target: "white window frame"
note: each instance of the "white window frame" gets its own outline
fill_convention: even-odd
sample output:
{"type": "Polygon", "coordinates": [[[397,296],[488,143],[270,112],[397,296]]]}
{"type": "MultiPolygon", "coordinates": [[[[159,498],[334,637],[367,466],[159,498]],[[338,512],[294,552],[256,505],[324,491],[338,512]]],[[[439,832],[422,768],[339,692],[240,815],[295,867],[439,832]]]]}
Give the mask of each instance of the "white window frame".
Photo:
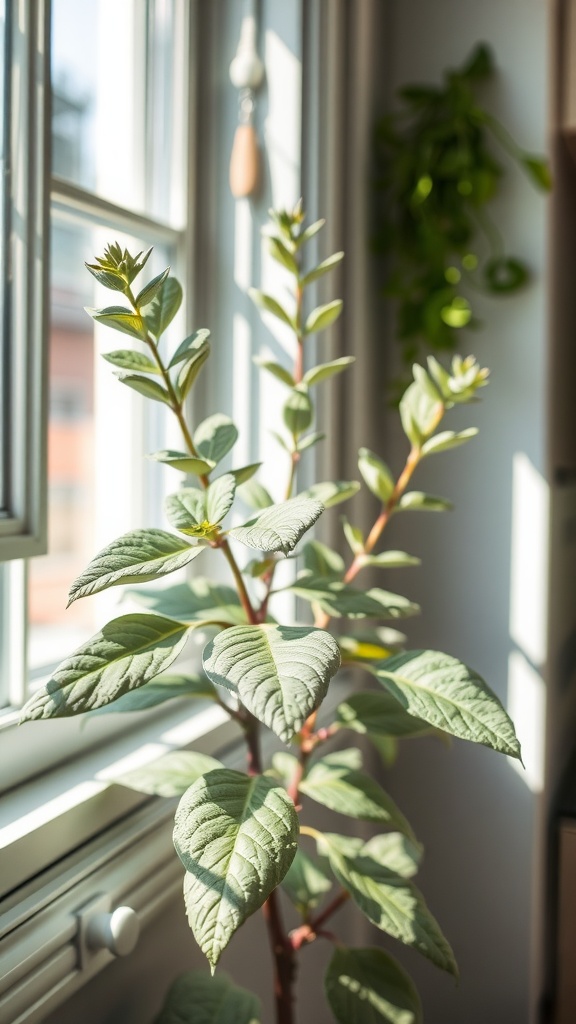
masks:
{"type": "MultiPolygon", "coordinates": [[[[22,494],[33,495],[34,521],[43,521],[31,537],[14,535],[23,525],[23,518],[0,517],[0,625],[10,642],[2,644],[0,668],[9,690],[0,696],[17,708],[26,699],[28,679],[27,652],[27,616],[23,610],[27,586],[25,558],[46,552],[48,339],[49,273],[48,244],[51,212],[110,230],[111,238],[120,231],[136,235],[145,244],[163,244],[175,254],[177,266],[186,269],[185,293],[190,294],[192,248],[187,223],[191,187],[171,190],[169,208],[162,220],[119,205],[50,173],[49,118],[50,0],[5,0],[15,42],[13,47],[15,63],[12,79],[30,79],[35,67],[33,54],[42,53],[42,86],[24,93],[18,109],[25,105],[27,131],[23,131],[20,117],[11,116],[13,167],[26,167],[26,175],[13,174],[12,192],[34,191],[35,207],[27,200],[29,209],[35,214],[34,226],[23,218],[25,198],[11,201],[10,214],[15,223],[26,226],[26,239],[11,238],[11,252],[18,255],[9,269],[11,331],[7,334],[13,380],[9,381],[19,419],[14,420],[8,465],[18,467],[18,478],[22,484],[22,494]],[[34,240],[32,268],[24,261],[26,240],[31,234],[34,240]],[[35,299],[41,275],[42,301],[35,299]],[[43,130],[42,148],[38,141],[40,122],[43,130]],[[42,232],[36,227],[42,209],[42,232]],[[40,111],[32,110],[36,98],[40,111]],[[29,160],[25,156],[34,144],[29,160]]],[[[193,27],[197,14],[196,5],[179,0],[179,14],[182,42],[173,58],[184,86],[183,95],[173,96],[173,104],[187,112],[176,118],[175,137],[181,158],[187,163],[188,137],[193,130],[188,113],[193,107],[191,62],[187,40],[195,38],[193,27]]],[[[12,729],[18,713],[4,710],[0,712],[1,757],[9,756],[22,740],[12,729]]],[[[119,399],[130,412],[135,436],[142,424],[142,398],[123,388],[119,399]]],[[[82,748],[82,739],[71,731],[71,740],[58,755],[42,752],[47,767],[82,748]]],[[[21,781],[31,771],[23,766],[16,775],[11,768],[16,762],[10,758],[10,769],[0,777],[0,791],[21,781]]],[[[138,473],[137,486],[126,486],[134,512],[147,486],[138,473]]],[[[126,462],[130,474],[135,463],[143,465],[144,449],[126,462]]],[[[142,150],[141,159],[153,160],[153,153],[142,150]]],[[[148,115],[150,97],[142,97],[148,115]]],[[[108,332],[96,325],[96,334],[108,332]]],[[[161,467],[149,468],[159,476],[161,467]]],[[[20,96],[23,87],[11,89],[20,96]]],[[[112,535],[122,533],[111,525],[112,535]]],[[[111,538],[106,536],[95,550],[111,538]]],[[[157,74],[154,59],[151,73],[157,74]]]]}
{"type": "Polygon", "coordinates": [[[6,458],[4,472],[7,485],[7,506],[0,520],[0,561],[45,554],[47,541],[46,518],[46,380],[47,264],[43,252],[44,241],[48,236],[48,181],[44,172],[49,156],[49,0],[6,0],[5,9],[10,72],[5,79],[8,95],[7,171],[5,204],[6,278],[2,285],[4,307],[3,326],[9,341],[9,359],[4,391],[8,401],[3,413],[4,450],[6,458]]]}

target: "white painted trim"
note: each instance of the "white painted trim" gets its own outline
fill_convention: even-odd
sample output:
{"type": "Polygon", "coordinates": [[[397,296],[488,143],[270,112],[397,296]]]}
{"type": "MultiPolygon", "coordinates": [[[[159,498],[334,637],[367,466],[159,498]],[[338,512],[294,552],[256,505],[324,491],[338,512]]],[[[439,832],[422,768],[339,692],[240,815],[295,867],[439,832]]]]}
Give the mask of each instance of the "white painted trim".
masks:
{"type": "Polygon", "coordinates": [[[9,5],[11,57],[9,112],[10,145],[8,179],[7,229],[9,233],[7,281],[3,283],[5,307],[4,327],[9,331],[10,347],[8,425],[6,444],[8,484],[8,514],[3,518],[0,536],[0,561],[46,553],[46,387],[47,264],[44,239],[48,237],[48,176],[45,169],[49,166],[49,14],[46,0],[16,0],[9,5]]]}

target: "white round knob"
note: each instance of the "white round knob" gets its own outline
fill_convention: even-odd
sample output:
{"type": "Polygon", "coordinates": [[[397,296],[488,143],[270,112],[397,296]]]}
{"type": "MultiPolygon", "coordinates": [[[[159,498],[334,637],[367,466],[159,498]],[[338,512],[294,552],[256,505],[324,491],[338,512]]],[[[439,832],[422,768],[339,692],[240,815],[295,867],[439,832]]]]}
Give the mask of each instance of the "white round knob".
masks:
{"type": "Polygon", "coordinates": [[[106,949],[115,956],[125,956],[130,954],[136,946],[140,932],[140,923],[137,915],[131,907],[122,906],[110,913],[98,913],[89,922],[86,935],[87,945],[94,950],[101,949],[106,949]]]}

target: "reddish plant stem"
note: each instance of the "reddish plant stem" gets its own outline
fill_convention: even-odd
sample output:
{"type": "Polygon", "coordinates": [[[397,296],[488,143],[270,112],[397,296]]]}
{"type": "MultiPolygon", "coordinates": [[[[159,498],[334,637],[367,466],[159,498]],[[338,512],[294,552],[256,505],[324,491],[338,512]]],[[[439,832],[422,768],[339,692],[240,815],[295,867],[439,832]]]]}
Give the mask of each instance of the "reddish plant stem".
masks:
{"type": "Polygon", "coordinates": [[[290,933],[289,940],[293,949],[298,950],[305,944],[312,942],[316,939],[317,935],[321,933],[323,924],[346,903],[350,896],[347,890],[342,890],[328,905],[323,912],[290,933]]]}
{"type": "MultiPolygon", "coordinates": [[[[405,466],[396,483],[393,491],[373,525],[367,538],[362,551],[355,555],[344,577],[344,582],[348,583],[352,581],[364,565],[363,556],[372,552],[389,521],[397,505],[422,457],[421,448],[414,445],[410,451],[405,466]]],[[[318,628],[326,628],[332,616],[325,612],[316,617],[315,624],[318,628]]]]}
{"type": "Polygon", "coordinates": [[[289,938],[285,933],[282,921],[277,891],[274,891],[263,906],[263,913],[268,929],[272,953],[274,960],[274,989],[277,1024],[295,1024],[293,1001],[293,986],[296,970],[296,965],[293,946],[289,938]]]}

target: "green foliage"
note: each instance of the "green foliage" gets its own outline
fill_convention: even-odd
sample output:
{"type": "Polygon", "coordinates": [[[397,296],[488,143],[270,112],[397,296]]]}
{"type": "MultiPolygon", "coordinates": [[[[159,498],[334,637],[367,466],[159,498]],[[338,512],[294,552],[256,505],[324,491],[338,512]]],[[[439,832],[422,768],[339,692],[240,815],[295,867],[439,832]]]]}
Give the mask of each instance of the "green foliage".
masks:
{"type": "Polygon", "coordinates": [[[381,949],[375,948],[354,949],[340,947],[335,950],[325,978],[326,995],[331,1009],[339,1024],[379,1024],[421,1024],[423,1018],[420,1001],[414,985],[406,973],[396,961],[381,949]]]}
{"type": "Polygon", "coordinates": [[[172,751],[144,765],[114,777],[116,783],[146,794],[168,797],[182,796],[195,781],[210,771],[224,766],[217,759],[201,753],[190,751],[172,751]]]}
{"type": "MultiPolygon", "coordinates": [[[[282,498],[275,497],[256,477],[258,462],[225,472],[219,466],[237,442],[238,430],[227,414],[215,413],[194,426],[188,424],[186,403],[209,356],[209,331],[200,328],[163,355],[163,336],[180,306],[182,291],[167,269],[136,291],[132,288],[150,253],[132,255],[114,243],[88,269],[100,283],[122,294],[127,305],[90,312],[98,321],[133,337],[136,347],[107,353],[122,382],[171,410],[182,434],[177,448],[154,453],[149,457],[193,478],[166,499],[166,514],[175,534],[161,529],[135,529],[105,546],[71,586],[71,602],[117,585],[136,585],[128,594],[143,610],[114,620],[71,655],[25,705],[23,720],[80,714],[131,713],[178,699],[213,701],[236,722],[247,746],[247,773],[234,771],[197,750],[173,751],[113,780],[147,794],[179,798],[173,841],[186,871],[184,897],[191,928],[212,969],[244,920],[264,906],[276,972],[278,1021],[293,1024],[291,986],[298,949],[320,937],[336,939],[323,925],[348,898],[374,925],[451,973],[457,973],[452,951],[414,882],[422,853],[408,821],[377,780],[364,771],[358,747],[333,750],[329,741],[366,737],[390,766],[401,743],[428,733],[452,735],[519,757],[513,726],[496,696],[476,673],[451,656],[429,651],[406,652],[406,637],[381,621],[410,618],[420,609],[406,597],[357,580],[363,569],[397,570],[420,562],[403,551],[381,549],[381,534],[393,515],[410,509],[444,510],[449,503],[409,487],[421,460],[466,443],[476,431],[439,429],[452,406],[473,402],[488,377],[472,358],[455,357],[447,369],[431,356],[426,367],[416,366],[399,410],[407,442],[406,463],[398,474],[376,453],[362,447],[358,456],[359,475],[379,505],[376,519],[368,532],[344,516],[341,536],[351,550],[346,556],[309,534],[327,507],[352,499],[362,485],[357,481],[320,481],[302,491],[298,486],[298,464],[324,435],[316,430],[311,388],[327,385],[354,362],[348,356],[306,368],[307,336],[330,328],[342,311],[338,298],[307,311],[306,289],[342,262],[339,252],[310,267],[306,262],[306,243],[321,230],[323,220],[306,227],[300,203],[294,210],[273,212],[267,237],[271,255],[293,280],[287,309],[272,296],[253,289],[254,302],[294,334],[294,369],[257,357],[257,364],[289,389],[281,414],[289,435],[277,436],[289,465],[282,498]],[[369,838],[318,832],[308,823],[318,803],[352,825],[360,820],[385,831],[369,838]],[[355,689],[321,725],[317,715],[341,660],[356,667],[355,689]],[[201,553],[205,560],[224,558],[232,574],[227,584],[193,574],[166,587],[163,576],[185,569],[201,553]],[[200,630],[203,646],[202,675],[166,674],[193,630],[200,630]],[[276,620],[278,592],[301,598],[315,621],[285,624],[276,620]],[[282,885],[302,923],[285,931],[275,890],[282,885]],[[260,738],[266,728],[290,748],[275,753],[269,766],[262,757],[260,738]],[[228,514],[246,515],[246,503],[253,511],[242,525],[226,526],[228,514]],[[278,563],[288,562],[282,587],[274,587],[278,563]],[[356,631],[352,620],[374,620],[356,631]],[[318,859],[305,845],[316,840],[318,859]],[[345,627],[335,637],[332,620],[345,627]]],[[[378,949],[348,949],[338,943],[325,979],[328,1004],[337,1022],[417,1024],[423,1019],[413,983],[389,955],[378,949]]],[[[261,1024],[259,1001],[223,976],[190,973],[174,984],[156,1024],[261,1024]]],[[[479,54],[465,72],[472,81],[487,72],[486,55],[479,54]]],[[[451,299],[452,319],[466,311],[451,299]]]]}
{"type": "Polygon", "coordinates": [[[412,882],[388,867],[381,857],[375,858],[373,849],[366,844],[355,854],[343,853],[337,837],[325,833],[318,843],[319,852],[327,856],[336,879],[348,892],[359,908],[374,925],[402,943],[416,949],[438,967],[457,976],[458,972],[453,953],[438,924],[428,908],[421,894],[412,882]]]}
{"type": "Polygon", "coordinates": [[[155,1024],[263,1024],[260,1002],[253,994],[237,986],[223,973],[219,973],[217,977],[211,979],[206,973],[190,972],[176,979],[169,990],[163,1010],[156,1019],[155,1024]]]}
{"type": "Polygon", "coordinates": [[[283,787],[263,775],[250,778],[242,773],[223,768],[213,770],[202,776],[185,792],[176,811],[174,833],[175,848],[187,872],[184,885],[185,901],[192,932],[213,969],[235,932],[247,918],[258,909],[283,879],[295,855],[298,841],[298,818],[293,804],[283,787]]]}
{"type": "Polygon", "coordinates": [[[472,297],[478,290],[493,295],[514,293],[530,280],[527,263],[508,254],[496,223],[489,217],[488,208],[500,189],[505,170],[496,155],[493,143],[497,143],[537,188],[546,192],[552,186],[548,162],[521,149],[502,125],[479,104],[483,85],[495,76],[495,67],[489,48],[480,43],[461,68],[446,71],[439,86],[409,86],[399,90],[397,110],[380,120],[376,127],[375,168],[377,195],[375,246],[387,259],[383,292],[396,303],[396,331],[406,365],[410,365],[423,347],[437,351],[455,349],[460,330],[479,326],[472,297]]]}
{"type": "Polygon", "coordinates": [[[205,648],[203,662],[204,670],[212,682],[225,687],[238,695],[245,707],[261,722],[269,727],[283,742],[289,742],[319,705],[326,694],[330,680],[340,666],[340,654],[338,646],[331,634],[314,628],[302,627],[289,627],[262,624],[236,627],[222,631],[205,648]],[[294,671],[294,662],[298,663],[298,672],[294,671]]]}

